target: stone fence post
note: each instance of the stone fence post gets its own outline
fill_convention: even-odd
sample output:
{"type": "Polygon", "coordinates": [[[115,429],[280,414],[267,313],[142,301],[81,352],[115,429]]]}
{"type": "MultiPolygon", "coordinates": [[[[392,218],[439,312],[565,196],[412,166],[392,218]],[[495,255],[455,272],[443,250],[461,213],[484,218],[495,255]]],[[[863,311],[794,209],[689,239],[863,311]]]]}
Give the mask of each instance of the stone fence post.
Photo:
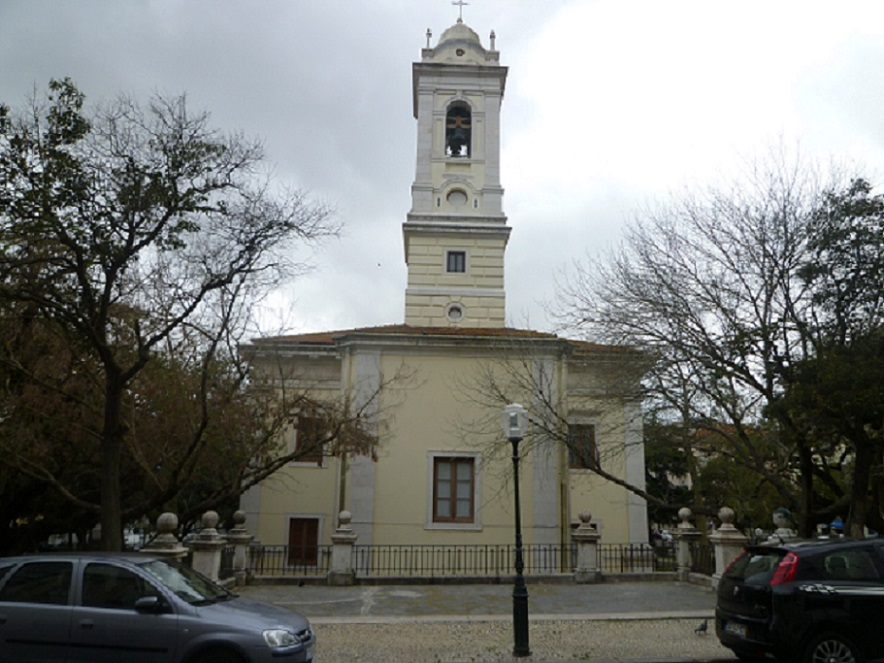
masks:
{"type": "Polygon", "coordinates": [[[678,512],[680,522],[673,534],[676,544],[676,552],[677,580],[684,582],[689,580],[693,561],[691,552],[692,544],[696,542],[701,538],[701,534],[693,525],[690,520],[693,514],[689,508],[683,507],[678,512]]]}
{"type": "Polygon", "coordinates": [[[169,512],[165,512],[158,517],[156,525],[158,533],[152,540],[142,547],[141,551],[159,556],[174,558],[182,558],[186,556],[189,549],[181,545],[178,539],[175,535],[179,525],[178,518],[176,514],[169,512]]]}
{"type": "Polygon", "coordinates": [[[351,513],[345,510],[339,513],[339,525],[331,537],[333,545],[332,549],[331,566],[327,579],[329,585],[336,586],[353,585],[355,581],[355,572],[352,565],[352,552],[357,536],[350,527],[351,513]]]}
{"type": "Polygon", "coordinates": [[[204,513],[201,519],[202,529],[194,540],[190,543],[190,547],[193,551],[193,559],[192,568],[216,582],[219,578],[222,550],[227,544],[226,540],[219,534],[216,528],[219,521],[218,513],[210,510],[204,513]]]}
{"type": "Polygon", "coordinates": [[[714,547],[715,561],[715,573],[713,577],[713,586],[717,586],[721,577],[730,564],[741,552],[749,540],[733,524],[735,517],[733,509],[723,506],[719,511],[718,516],[721,521],[721,526],[710,535],[710,540],[714,547]]]}
{"type": "Polygon", "coordinates": [[[249,543],[255,538],[247,532],[244,526],[246,515],[243,510],[236,510],[232,517],[233,527],[227,532],[226,539],[228,543],[234,547],[233,569],[236,586],[242,586],[246,584],[248,567],[248,551],[249,543]]]}
{"type": "Polygon", "coordinates": [[[601,536],[598,531],[596,525],[591,523],[591,513],[583,512],[578,515],[581,522],[577,529],[573,531],[571,536],[577,547],[577,563],[574,578],[576,583],[596,583],[602,578],[598,560],[598,547],[601,536]]]}
{"type": "Polygon", "coordinates": [[[773,510],[772,519],[776,529],[767,540],[767,543],[773,545],[782,544],[794,540],[798,538],[798,534],[792,527],[794,520],[790,511],[783,507],[773,510]]]}

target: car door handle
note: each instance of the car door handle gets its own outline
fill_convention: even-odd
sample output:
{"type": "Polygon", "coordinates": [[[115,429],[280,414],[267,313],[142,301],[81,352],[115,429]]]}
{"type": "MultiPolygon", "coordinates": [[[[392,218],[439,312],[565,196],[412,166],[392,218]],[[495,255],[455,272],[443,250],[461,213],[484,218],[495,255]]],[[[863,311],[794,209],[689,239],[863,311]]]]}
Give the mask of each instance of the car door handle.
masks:
{"type": "Polygon", "coordinates": [[[81,629],[92,629],[95,625],[93,620],[89,619],[84,619],[86,620],[81,620],[79,624],[81,629]]]}

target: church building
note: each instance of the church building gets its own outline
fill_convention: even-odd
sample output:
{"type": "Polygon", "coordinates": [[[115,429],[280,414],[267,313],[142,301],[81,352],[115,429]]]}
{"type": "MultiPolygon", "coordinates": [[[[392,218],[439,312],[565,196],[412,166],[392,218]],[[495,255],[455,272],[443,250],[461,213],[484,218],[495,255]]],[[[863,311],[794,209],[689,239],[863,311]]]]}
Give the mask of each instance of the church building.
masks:
{"type": "Polygon", "coordinates": [[[248,347],[256,373],[265,376],[282,392],[308,394],[294,416],[286,442],[306,454],[241,497],[251,528],[264,545],[289,545],[291,562],[304,562],[297,553],[330,543],[340,511],[350,511],[358,544],[509,544],[513,538],[513,451],[499,424],[501,411],[510,402],[523,404],[531,423],[520,447],[521,520],[525,544],[567,544],[581,512],[591,512],[605,543],[645,543],[649,539],[645,501],[603,475],[644,487],[644,456],[636,356],[628,349],[565,339],[552,334],[506,326],[505,253],[512,229],[504,212],[500,162],[500,120],[508,69],[500,64],[493,31],[486,49],[478,35],[459,19],[432,45],[430,31],[419,62],[413,63],[413,110],[417,125],[416,164],[411,209],[401,227],[407,275],[404,321],[386,326],[256,339],[248,347]],[[346,410],[377,443],[372,455],[331,453],[322,447],[322,408],[346,410]]]}

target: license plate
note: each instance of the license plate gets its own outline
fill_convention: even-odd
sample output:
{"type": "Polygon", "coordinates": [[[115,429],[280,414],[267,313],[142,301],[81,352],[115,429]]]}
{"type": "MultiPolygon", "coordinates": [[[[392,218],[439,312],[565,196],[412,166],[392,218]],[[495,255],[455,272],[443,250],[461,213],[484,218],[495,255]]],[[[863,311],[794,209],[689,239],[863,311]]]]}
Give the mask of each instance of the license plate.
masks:
{"type": "Polygon", "coordinates": [[[729,634],[735,635],[741,638],[746,638],[747,633],[747,629],[746,625],[738,623],[730,622],[724,623],[724,631],[729,634]]]}

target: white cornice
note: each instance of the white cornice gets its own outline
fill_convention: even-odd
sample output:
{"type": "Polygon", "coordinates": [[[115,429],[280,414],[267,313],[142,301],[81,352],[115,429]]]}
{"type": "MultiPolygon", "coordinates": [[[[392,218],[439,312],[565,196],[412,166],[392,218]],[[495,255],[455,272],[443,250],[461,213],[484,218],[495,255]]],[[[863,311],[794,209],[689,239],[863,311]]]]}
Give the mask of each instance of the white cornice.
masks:
{"type": "Polygon", "coordinates": [[[439,296],[488,297],[501,298],[505,297],[505,289],[476,288],[456,288],[441,286],[437,287],[427,286],[423,287],[414,287],[406,289],[406,296],[439,296]]]}
{"type": "Polygon", "coordinates": [[[485,233],[493,235],[504,235],[508,236],[511,232],[511,227],[505,225],[505,219],[498,223],[479,222],[466,219],[454,222],[448,221],[438,222],[423,220],[418,222],[410,220],[402,224],[403,230],[406,234],[461,233],[485,233]]]}

